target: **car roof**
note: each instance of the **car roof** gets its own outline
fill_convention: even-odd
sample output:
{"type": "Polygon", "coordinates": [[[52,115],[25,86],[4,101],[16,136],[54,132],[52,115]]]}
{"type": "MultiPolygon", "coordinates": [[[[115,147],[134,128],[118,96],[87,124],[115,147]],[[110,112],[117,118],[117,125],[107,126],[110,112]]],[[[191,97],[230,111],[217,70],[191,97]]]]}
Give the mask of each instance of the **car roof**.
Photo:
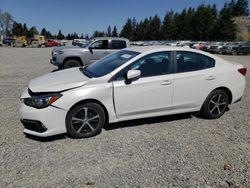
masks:
{"type": "MultiPolygon", "coordinates": [[[[177,46],[178,47],[172,46],[132,46],[128,48],[125,49],[128,50],[135,51],[141,53],[151,52],[166,51],[188,51],[192,52],[201,53],[203,54],[204,52],[202,51],[190,48],[179,47],[177,46]]],[[[207,54],[206,51],[205,54],[207,54]]]]}
{"type": "Polygon", "coordinates": [[[128,39],[120,37],[95,37],[94,40],[128,40],[128,39]]]}

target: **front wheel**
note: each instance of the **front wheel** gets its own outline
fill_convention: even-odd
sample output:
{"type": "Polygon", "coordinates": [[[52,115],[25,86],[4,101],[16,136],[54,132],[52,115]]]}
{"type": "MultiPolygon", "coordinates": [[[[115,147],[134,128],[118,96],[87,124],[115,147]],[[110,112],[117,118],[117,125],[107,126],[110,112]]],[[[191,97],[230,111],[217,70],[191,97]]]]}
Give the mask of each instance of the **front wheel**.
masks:
{"type": "Polygon", "coordinates": [[[65,62],[63,67],[66,69],[68,68],[79,67],[81,66],[81,64],[78,60],[70,59],[72,60],[68,60],[65,62]]]}
{"type": "Polygon", "coordinates": [[[72,137],[77,138],[88,138],[96,135],[100,133],[103,126],[104,126],[105,122],[105,113],[101,106],[95,103],[85,103],[87,104],[82,104],[78,105],[71,110],[68,114],[66,118],[66,127],[67,131],[72,137]]]}
{"type": "Polygon", "coordinates": [[[235,56],[237,55],[237,51],[236,50],[232,50],[232,55],[235,56]]]}
{"type": "Polygon", "coordinates": [[[216,90],[209,94],[209,95],[205,101],[202,107],[201,112],[201,113],[205,118],[210,119],[216,119],[220,117],[224,114],[228,107],[229,102],[229,98],[227,93],[223,90],[216,90]]]}

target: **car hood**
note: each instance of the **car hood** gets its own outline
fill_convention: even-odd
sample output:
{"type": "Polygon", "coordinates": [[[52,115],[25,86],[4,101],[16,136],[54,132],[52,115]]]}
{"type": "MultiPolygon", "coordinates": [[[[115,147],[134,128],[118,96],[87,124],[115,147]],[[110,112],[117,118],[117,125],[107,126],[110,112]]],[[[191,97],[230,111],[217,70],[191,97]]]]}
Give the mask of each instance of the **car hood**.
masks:
{"type": "Polygon", "coordinates": [[[74,88],[79,87],[87,83],[87,82],[91,79],[87,77],[78,69],[80,68],[70,68],[72,69],[68,69],[51,73],[42,76],[34,79],[30,81],[29,85],[29,89],[33,92],[57,92],[74,88]]]}

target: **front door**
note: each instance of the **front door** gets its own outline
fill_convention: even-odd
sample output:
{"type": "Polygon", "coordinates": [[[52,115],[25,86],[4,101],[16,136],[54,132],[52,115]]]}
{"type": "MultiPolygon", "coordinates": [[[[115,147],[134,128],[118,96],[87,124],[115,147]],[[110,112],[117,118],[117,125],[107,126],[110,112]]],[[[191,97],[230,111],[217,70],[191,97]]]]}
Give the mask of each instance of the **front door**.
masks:
{"type": "Polygon", "coordinates": [[[108,45],[108,40],[98,40],[96,41],[90,45],[91,50],[89,51],[88,55],[89,63],[92,63],[104,57],[109,54],[108,45]]]}
{"type": "Polygon", "coordinates": [[[134,118],[139,118],[165,114],[170,111],[172,106],[173,84],[173,75],[171,72],[171,52],[159,52],[148,55],[133,63],[123,70],[118,73],[115,78],[113,82],[114,90],[114,100],[116,113],[119,120],[134,118]],[[124,76],[128,70],[136,70],[141,70],[141,77],[131,83],[127,83],[124,76]]]}

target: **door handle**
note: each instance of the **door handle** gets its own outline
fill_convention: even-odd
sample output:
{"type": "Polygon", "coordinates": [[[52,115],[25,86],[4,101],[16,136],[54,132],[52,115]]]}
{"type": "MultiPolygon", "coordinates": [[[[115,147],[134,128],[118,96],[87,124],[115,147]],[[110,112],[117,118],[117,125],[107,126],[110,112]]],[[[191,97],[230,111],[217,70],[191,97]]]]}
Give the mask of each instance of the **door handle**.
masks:
{"type": "Polygon", "coordinates": [[[170,80],[166,80],[162,82],[161,85],[171,85],[172,83],[172,81],[170,80]]]}
{"type": "Polygon", "coordinates": [[[106,55],[110,53],[107,51],[103,53],[106,55]]]}
{"type": "Polygon", "coordinates": [[[209,81],[211,80],[215,80],[215,77],[213,76],[209,76],[205,79],[209,81]]]}

